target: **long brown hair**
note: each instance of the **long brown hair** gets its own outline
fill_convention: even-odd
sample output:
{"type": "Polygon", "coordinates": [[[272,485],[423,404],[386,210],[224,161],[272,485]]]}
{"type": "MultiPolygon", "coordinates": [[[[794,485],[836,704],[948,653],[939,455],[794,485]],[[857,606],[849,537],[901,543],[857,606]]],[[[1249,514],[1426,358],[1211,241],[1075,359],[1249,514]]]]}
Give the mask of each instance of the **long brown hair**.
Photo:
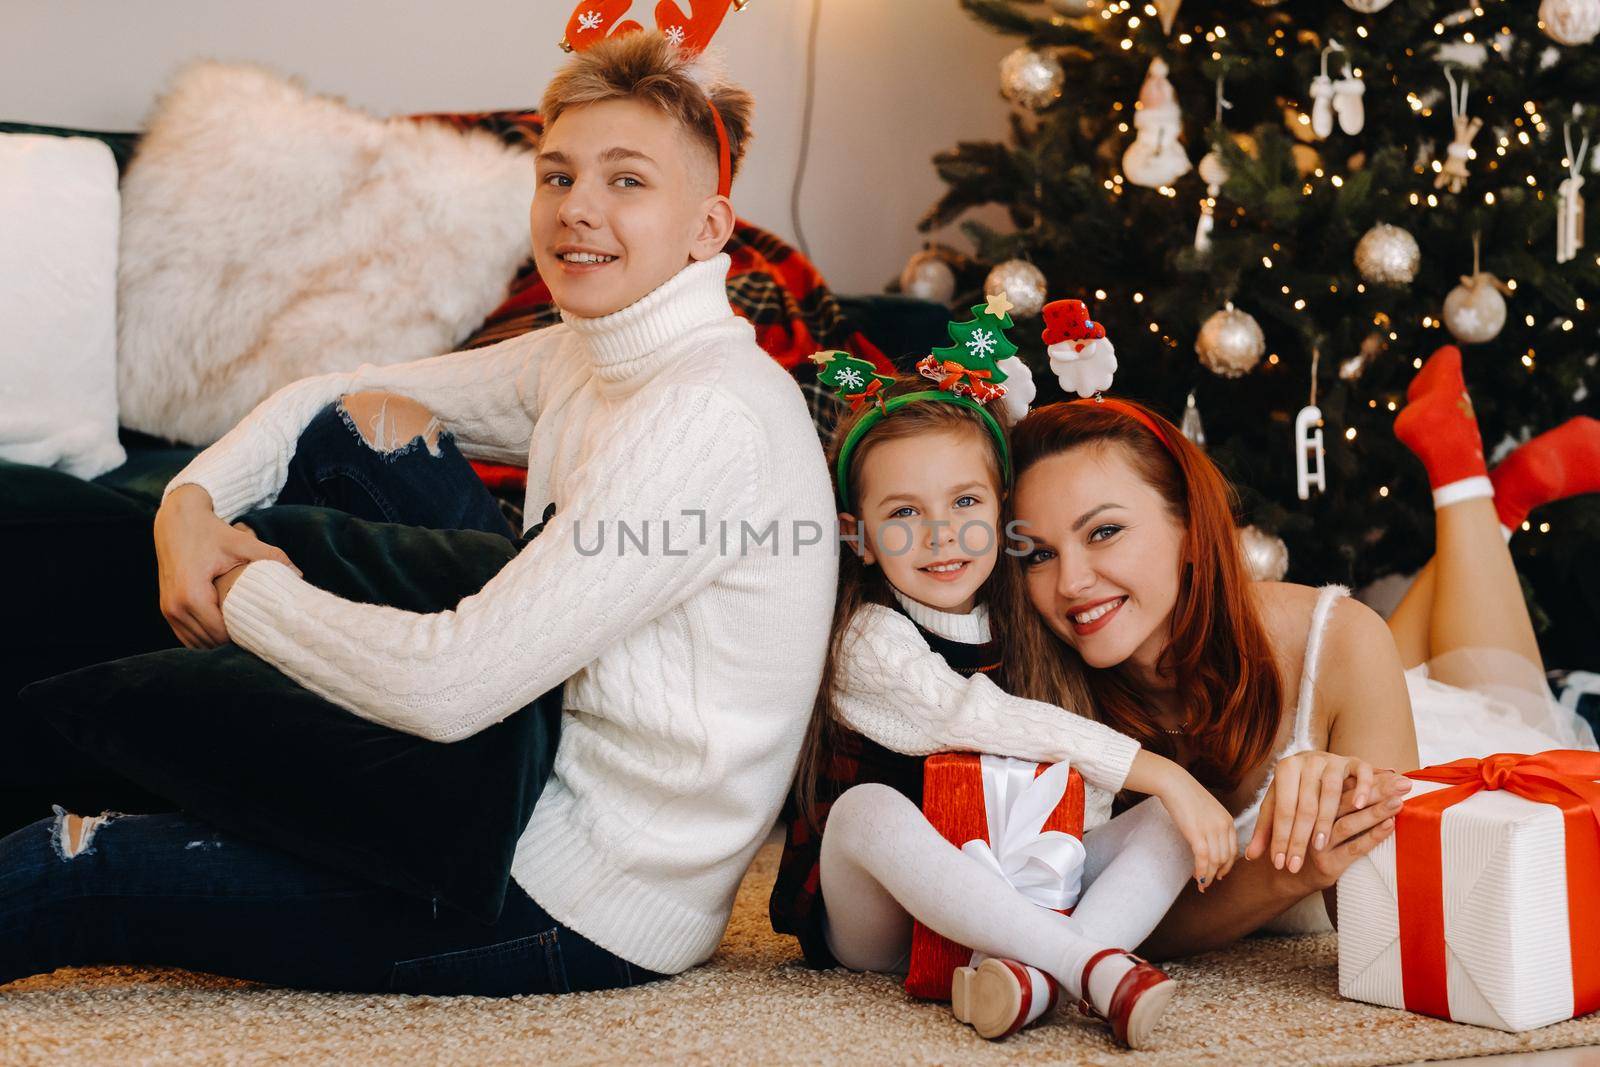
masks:
{"type": "MultiPolygon", "coordinates": [[[[1175,519],[1183,524],[1182,569],[1169,642],[1160,661],[1172,671],[1190,725],[1188,736],[1198,755],[1190,771],[1207,786],[1230,791],[1272,752],[1282,713],[1282,686],[1274,655],[1257,610],[1235,533],[1236,494],[1214,463],[1171,424],[1149,409],[1133,404],[1160,428],[1165,443],[1132,416],[1106,405],[1059,403],[1033,410],[1013,431],[1013,456],[1017,479],[1042,460],[1087,446],[1119,447],[1138,475],[1161,495],[1175,519]]],[[[1008,620],[1010,683],[1019,695],[1058,704],[1076,698],[1086,684],[1095,717],[1158,753],[1172,755],[1171,738],[1148,717],[1148,702],[1121,669],[1090,670],[1068,644],[1047,629],[1026,602],[1014,603],[1008,620]]]]}
{"type": "MultiPolygon", "coordinates": [[[[838,587],[830,639],[818,695],[802,751],[794,786],[794,797],[799,815],[817,829],[816,809],[825,761],[833,750],[840,722],[833,696],[838,680],[839,663],[855,616],[867,603],[893,607],[895,603],[889,584],[879,567],[866,565],[857,550],[841,544],[838,587]]],[[[1002,463],[997,442],[977,412],[959,405],[934,401],[912,402],[883,417],[860,438],[851,457],[848,474],[848,495],[854,514],[860,519],[858,499],[866,458],[877,446],[889,441],[942,432],[970,432],[976,447],[982,448],[996,486],[1003,488],[1002,463]]],[[[851,430],[874,409],[867,407],[842,419],[835,428],[828,452],[829,471],[836,471],[838,457],[851,430]]],[[[1012,600],[1016,594],[1010,584],[1012,573],[999,567],[984,588],[984,596],[991,602],[991,611],[999,611],[999,599],[1012,600]]],[[[884,393],[886,399],[933,387],[922,377],[902,375],[884,393]]]]}

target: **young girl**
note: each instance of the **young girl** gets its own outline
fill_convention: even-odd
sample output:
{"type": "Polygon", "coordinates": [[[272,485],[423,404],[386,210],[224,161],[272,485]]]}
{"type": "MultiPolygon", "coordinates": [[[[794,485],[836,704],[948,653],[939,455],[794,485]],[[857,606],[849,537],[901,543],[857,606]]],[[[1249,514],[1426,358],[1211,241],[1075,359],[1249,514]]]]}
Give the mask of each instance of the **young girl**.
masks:
{"type": "Polygon", "coordinates": [[[775,929],[798,937],[809,965],[895,973],[907,970],[913,918],[992,959],[958,972],[952,996],[955,1014],[990,1039],[1012,1034],[1053,1005],[1056,983],[1111,1025],[1118,1040],[1142,1048],[1176,988],[1170,978],[1130,953],[1155,927],[1192,873],[1203,888],[1229,871],[1237,848],[1227,811],[1179,766],[1103,726],[1051,704],[1010,697],[993,679],[1004,674],[1003,650],[990,631],[988,598],[1004,595],[1014,577],[1009,566],[997,571],[1000,505],[1010,476],[1005,434],[992,415],[971,398],[901,380],[838,427],[831,453],[845,539],[859,539],[856,552],[843,552],[834,634],[792,805],[788,841],[770,907],[775,929]],[[946,840],[921,813],[923,755],[948,750],[1002,754],[1039,762],[1069,761],[1089,784],[1086,823],[1105,822],[1113,794],[1124,789],[1158,796],[1085,833],[1084,893],[1070,917],[1037,905],[946,840]]]}

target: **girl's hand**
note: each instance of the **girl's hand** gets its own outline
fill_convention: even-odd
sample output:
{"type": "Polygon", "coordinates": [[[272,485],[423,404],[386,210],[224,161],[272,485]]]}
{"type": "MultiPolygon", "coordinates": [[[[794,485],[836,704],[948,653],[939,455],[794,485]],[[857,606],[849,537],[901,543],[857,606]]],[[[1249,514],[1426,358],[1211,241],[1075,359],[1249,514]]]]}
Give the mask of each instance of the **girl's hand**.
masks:
{"type": "Polygon", "coordinates": [[[1364,760],[1327,752],[1311,751],[1288,756],[1277,764],[1245,855],[1251,861],[1271,851],[1273,867],[1295,874],[1301,870],[1308,846],[1316,853],[1326,849],[1348,784],[1352,790],[1348,802],[1353,809],[1364,809],[1373,795],[1374,768],[1364,760]]]}
{"type": "Polygon", "coordinates": [[[1183,768],[1174,764],[1174,770],[1157,794],[1194,854],[1196,881],[1201,892],[1230,871],[1238,855],[1238,840],[1233,817],[1219,801],[1183,768]]]}
{"type": "Polygon", "coordinates": [[[1238,844],[1234,821],[1227,809],[1182,766],[1160,755],[1141,749],[1135,756],[1125,783],[1126,789],[1158,797],[1195,855],[1195,879],[1203,892],[1216,879],[1226,875],[1237,858],[1238,844]]]}

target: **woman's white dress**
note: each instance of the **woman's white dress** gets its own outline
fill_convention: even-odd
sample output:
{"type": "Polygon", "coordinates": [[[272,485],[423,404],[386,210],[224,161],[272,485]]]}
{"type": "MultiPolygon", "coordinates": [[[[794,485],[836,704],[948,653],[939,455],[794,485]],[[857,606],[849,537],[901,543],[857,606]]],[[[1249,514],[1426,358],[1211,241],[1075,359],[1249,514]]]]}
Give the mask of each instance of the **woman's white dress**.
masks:
{"type": "MultiPolygon", "coordinates": [[[[1422,767],[1503,752],[1532,753],[1554,749],[1597,749],[1594,731],[1574,711],[1555,700],[1539,667],[1516,653],[1498,649],[1456,650],[1405,672],[1422,767]],[[1455,684],[1440,682],[1436,676],[1450,677],[1455,684]]],[[[1310,732],[1314,687],[1326,623],[1336,601],[1350,594],[1344,586],[1323,586],[1313,613],[1297,703],[1294,734],[1277,759],[1315,748],[1310,732]]],[[[1320,894],[1312,894],[1264,928],[1272,933],[1324,932],[1332,929],[1320,894]]],[[[1266,786],[1235,819],[1242,849],[1252,836],[1266,786]]],[[[1361,670],[1361,664],[1329,664],[1328,670],[1361,670]]]]}

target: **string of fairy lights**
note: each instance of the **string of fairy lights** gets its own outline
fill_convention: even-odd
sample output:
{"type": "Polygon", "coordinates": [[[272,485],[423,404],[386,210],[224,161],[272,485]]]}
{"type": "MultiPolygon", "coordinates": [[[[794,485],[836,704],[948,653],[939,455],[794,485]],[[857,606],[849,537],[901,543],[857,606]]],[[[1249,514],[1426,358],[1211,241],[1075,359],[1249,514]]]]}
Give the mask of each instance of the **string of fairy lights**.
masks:
{"type": "MultiPolygon", "coordinates": [[[[1529,148],[1552,132],[1537,101],[1525,100],[1510,129],[1495,131],[1492,155],[1483,161],[1487,172],[1499,171],[1515,143],[1529,148]]],[[[1461,44],[1482,46],[1486,51],[1505,55],[1511,47],[1512,27],[1504,25],[1482,38],[1471,26],[1488,15],[1482,4],[1437,19],[1431,30],[1439,38],[1458,31],[1461,44]]],[[[1134,32],[1161,13],[1153,2],[1137,7],[1129,0],[1115,0],[1100,7],[1097,16],[1107,23],[1122,17],[1117,48],[1130,52],[1135,46],[1134,32]]],[[[1210,47],[1210,59],[1221,62],[1225,56],[1219,44],[1228,38],[1225,25],[1186,27],[1169,41],[1186,48],[1201,40],[1210,47]]],[[[1299,190],[1304,197],[1314,196],[1319,180],[1338,190],[1347,183],[1344,175],[1319,164],[1306,177],[1299,190]]],[[[1405,91],[1405,99],[1411,111],[1423,120],[1434,117],[1435,106],[1413,89],[1405,91]]],[[[1442,203],[1438,192],[1414,190],[1405,196],[1411,207],[1433,209],[1442,203]]],[[[1117,171],[1101,183],[1114,198],[1127,195],[1129,184],[1123,173],[1117,171]]],[[[1289,31],[1279,26],[1267,36],[1273,55],[1285,58],[1289,31]]],[[[1419,178],[1444,173],[1445,162],[1436,158],[1415,163],[1411,169],[1419,178]]],[[[1375,313],[1372,323],[1393,343],[1401,337],[1386,313],[1375,313]]],[[[1285,283],[1277,288],[1296,312],[1305,312],[1309,302],[1285,283]]],[[[1290,120],[1305,127],[1313,122],[1300,101],[1289,102],[1290,120]]],[[[1547,199],[1538,174],[1531,170],[1522,177],[1539,202],[1547,199]]],[[[1367,408],[1398,411],[1399,397],[1368,398],[1367,408]]],[[[1112,103],[1119,134],[1131,132],[1124,103],[1112,103]]],[[[1421,316],[1420,325],[1426,331],[1441,330],[1445,324],[1441,316],[1431,313],[1421,316]]],[[[1520,363],[1531,373],[1537,365],[1537,350],[1532,344],[1520,356],[1520,363]]],[[[1551,323],[1565,333],[1578,328],[1570,313],[1551,323]]],[[[1180,191],[1172,184],[1159,184],[1153,190],[1162,197],[1176,198],[1180,191]]],[[[1159,322],[1149,321],[1148,329],[1174,348],[1178,341],[1162,333],[1159,322]]],[[[1495,207],[1499,199],[1493,189],[1481,193],[1484,206],[1495,207]]],[[[1578,295],[1571,310],[1581,315],[1589,310],[1589,302],[1578,295]]],[[[1392,63],[1386,65],[1390,85],[1399,90],[1399,76],[1392,63]]],[[[1366,25],[1358,23],[1354,30],[1359,39],[1368,39],[1372,33],[1366,25]]],[[[1346,441],[1356,441],[1359,431],[1352,425],[1341,434],[1346,441]]],[[[1480,152],[1471,146],[1465,151],[1468,162],[1477,163],[1480,152]]],[[[1216,200],[1208,194],[1201,206],[1208,211],[1216,210],[1216,200]]],[[[1533,329],[1539,320],[1529,312],[1523,316],[1524,325],[1533,329]]],[[[1281,364],[1279,353],[1273,352],[1265,357],[1269,367],[1281,364]]],[[[1264,270],[1274,270],[1272,255],[1262,255],[1261,263],[1264,270]]],[[[1515,277],[1504,281],[1504,288],[1514,294],[1519,286],[1515,277]]],[[[1135,306],[1144,303],[1144,293],[1135,290],[1129,296],[1135,306]]],[[[1565,154],[1560,162],[1563,172],[1574,166],[1574,160],[1565,154]]],[[[1390,486],[1380,485],[1376,495],[1383,500],[1390,496],[1390,486]]],[[[1096,300],[1105,301],[1110,294],[1103,288],[1095,291],[1096,300]]],[[[1350,72],[1359,80],[1366,73],[1357,65],[1350,72]]],[[[1356,292],[1366,294],[1366,282],[1357,282],[1356,292]]],[[[1547,534],[1551,524],[1542,521],[1537,528],[1547,534]]],[[[1329,284],[1329,293],[1336,296],[1340,286],[1329,284]]],[[[1407,58],[1416,56],[1414,48],[1403,49],[1407,58]]],[[[1423,366],[1420,355],[1412,360],[1414,368],[1423,366]]],[[[1485,99],[1491,106],[1498,101],[1490,94],[1485,99]]],[[[1239,217],[1245,214],[1243,207],[1234,209],[1239,217]]],[[[1280,244],[1274,243],[1271,250],[1281,252],[1280,244]]],[[[1600,266],[1600,255],[1594,256],[1595,265],[1600,266]]]]}

